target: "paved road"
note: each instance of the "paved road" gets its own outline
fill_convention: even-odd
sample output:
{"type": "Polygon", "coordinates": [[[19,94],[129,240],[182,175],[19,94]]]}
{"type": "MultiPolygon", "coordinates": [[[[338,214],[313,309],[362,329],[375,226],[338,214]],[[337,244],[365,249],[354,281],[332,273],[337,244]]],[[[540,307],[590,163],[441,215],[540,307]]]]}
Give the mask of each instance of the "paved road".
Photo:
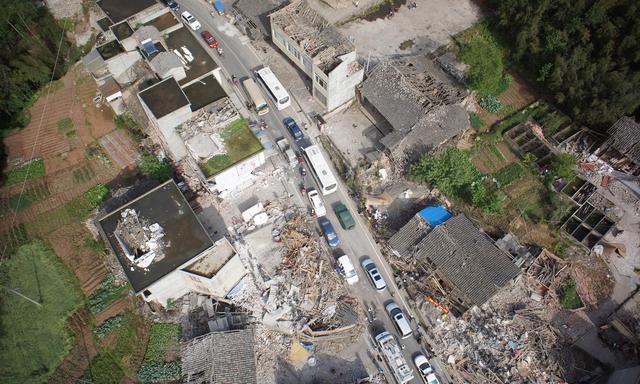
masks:
{"type": "MultiPolygon", "coordinates": [[[[383,307],[393,299],[403,309],[406,315],[411,315],[392,278],[391,272],[367,228],[359,215],[353,202],[347,195],[347,189],[340,181],[338,191],[323,198],[327,209],[327,216],[333,224],[341,241],[339,248],[350,257],[357,270],[360,279],[359,283],[349,287],[351,294],[358,298],[366,305],[372,305],[376,310],[376,319],[369,327],[369,332],[384,329],[399,335],[383,307]],[[384,292],[376,292],[360,266],[360,260],[367,255],[375,262],[389,287],[384,292]],[[347,231],[342,229],[331,207],[339,201],[347,204],[357,223],[356,227],[347,231]]],[[[224,52],[222,57],[218,56],[215,51],[205,46],[222,68],[227,77],[234,75],[238,77],[252,76],[253,70],[262,64],[245,37],[223,17],[210,14],[213,8],[202,0],[180,0],[181,11],[188,11],[200,21],[203,30],[208,30],[215,36],[224,52]]],[[[271,103],[271,112],[263,117],[270,128],[272,138],[285,136],[289,138],[290,143],[294,143],[293,138],[281,123],[284,117],[291,116],[298,122],[302,121],[299,109],[295,103],[281,112],[271,103]]],[[[411,358],[421,349],[415,338],[411,337],[400,341],[405,348],[405,358],[413,369],[416,377],[412,382],[416,383],[420,382],[411,358]]],[[[304,183],[307,188],[314,188],[313,181],[309,175],[303,179],[298,173],[297,180],[289,180],[297,192],[300,183],[304,183]]],[[[362,339],[371,347],[374,343],[372,338],[368,332],[362,339]]],[[[307,137],[304,143],[315,143],[314,137],[307,137]]],[[[200,29],[196,34],[199,41],[204,45],[199,37],[200,29]]],[[[410,323],[415,332],[416,322],[410,323]]],[[[437,371],[439,362],[433,362],[437,371]]],[[[298,196],[303,202],[307,199],[298,196]]],[[[380,364],[374,360],[375,366],[380,364]]]]}

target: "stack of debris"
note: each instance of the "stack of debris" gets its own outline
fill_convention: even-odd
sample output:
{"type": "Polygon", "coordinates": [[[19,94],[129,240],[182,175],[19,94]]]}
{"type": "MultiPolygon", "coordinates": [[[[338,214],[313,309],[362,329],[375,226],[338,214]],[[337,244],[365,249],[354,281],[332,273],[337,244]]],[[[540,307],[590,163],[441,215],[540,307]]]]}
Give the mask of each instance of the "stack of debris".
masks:
{"type": "Polygon", "coordinates": [[[436,354],[446,358],[451,367],[450,372],[453,377],[470,382],[491,382],[506,383],[537,382],[546,383],[563,381],[570,357],[561,337],[544,317],[544,306],[515,301],[511,301],[508,305],[500,305],[495,308],[489,303],[480,308],[476,307],[466,312],[462,318],[456,319],[449,317],[430,330],[431,346],[436,354]]]}
{"type": "MultiPolygon", "coordinates": [[[[233,302],[251,310],[254,314],[266,327],[303,338],[312,338],[339,334],[347,337],[357,333],[357,325],[362,322],[362,314],[355,299],[348,297],[343,281],[333,270],[333,264],[327,256],[326,250],[321,247],[312,231],[308,216],[301,211],[289,211],[286,216],[287,220],[278,227],[274,228],[282,245],[280,252],[281,261],[274,277],[266,276],[259,267],[251,268],[254,272],[255,282],[247,280],[241,283],[242,289],[230,296],[233,302]]],[[[249,264],[255,265],[257,260],[251,260],[251,254],[241,245],[237,245],[239,253],[249,258],[249,264]]]]}

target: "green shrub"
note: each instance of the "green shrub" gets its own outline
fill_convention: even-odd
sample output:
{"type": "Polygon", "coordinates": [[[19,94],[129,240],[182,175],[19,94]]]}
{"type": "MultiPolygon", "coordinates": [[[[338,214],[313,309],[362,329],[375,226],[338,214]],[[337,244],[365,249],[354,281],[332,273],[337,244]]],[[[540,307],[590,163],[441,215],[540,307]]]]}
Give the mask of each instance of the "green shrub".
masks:
{"type": "Polygon", "coordinates": [[[470,123],[471,127],[477,130],[482,128],[483,126],[484,128],[485,123],[476,113],[472,113],[469,115],[470,119],[470,123]]]}
{"type": "Polygon", "coordinates": [[[469,87],[477,92],[481,98],[490,95],[497,96],[507,88],[509,80],[503,76],[504,68],[502,49],[499,47],[485,23],[479,23],[476,27],[470,30],[459,39],[460,49],[459,55],[460,60],[469,66],[466,80],[469,87]]]}
{"type": "Polygon", "coordinates": [[[93,384],[120,384],[124,376],[124,372],[118,363],[110,353],[106,352],[100,352],[91,362],[90,367],[90,371],[93,384]]]}
{"type": "Polygon", "coordinates": [[[125,114],[114,116],[114,123],[118,129],[126,129],[130,133],[132,138],[135,143],[140,143],[145,136],[137,123],[130,114],[126,113],[125,114]]]}
{"type": "Polygon", "coordinates": [[[496,114],[502,110],[503,109],[503,105],[502,104],[496,97],[492,95],[488,95],[481,98],[479,102],[480,107],[491,113],[496,114]]]}
{"type": "Polygon", "coordinates": [[[524,170],[520,163],[514,162],[495,172],[493,176],[498,184],[500,188],[508,185],[515,181],[520,180],[524,175],[524,170]]]}
{"type": "Polygon", "coordinates": [[[58,131],[62,133],[66,133],[74,128],[74,124],[71,118],[67,117],[58,121],[57,124],[58,131]]]}
{"type": "Polygon", "coordinates": [[[559,299],[561,307],[567,309],[576,309],[584,306],[577,292],[575,282],[571,277],[559,290],[559,299]]]}
{"type": "Polygon", "coordinates": [[[168,180],[173,176],[173,170],[172,166],[168,162],[164,161],[158,159],[158,157],[148,152],[144,152],[138,161],[138,167],[141,173],[146,176],[154,178],[161,182],[168,180]]]}
{"type": "Polygon", "coordinates": [[[479,179],[480,174],[470,161],[468,153],[462,150],[450,148],[437,155],[425,155],[416,163],[410,167],[409,175],[414,181],[427,183],[437,188],[446,195],[458,195],[465,191],[470,184],[479,179]]]}
{"type": "Polygon", "coordinates": [[[500,199],[496,192],[487,188],[482,182],[477,182],[472,185],[471,190],[471,201],[473,205],[478,208],[482,209],[482,211],[488,214],[494,214],[501,213],[502,209],[500,203],[500,199]]]}
{"type": "Polygon", "coordinates": [[[560,178],[566,181],[570,181],[575,175],[577,170],[577,161],[573,155],[565,153],[553,155],[549,163],[549,171],[548,176],[551,181],[560,178]]]}

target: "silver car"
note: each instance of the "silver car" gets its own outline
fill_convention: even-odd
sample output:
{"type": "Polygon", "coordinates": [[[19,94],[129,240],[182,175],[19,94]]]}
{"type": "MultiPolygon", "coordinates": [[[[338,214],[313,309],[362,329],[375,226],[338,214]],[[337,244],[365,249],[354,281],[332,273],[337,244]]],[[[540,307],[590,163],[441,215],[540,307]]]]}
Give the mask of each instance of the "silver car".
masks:
{"type": "Polygon", "coordinates": [[[408,321],[403,312],[395,302],[391,302],[385,306],[386,309],[393,322],[400,334],[402,339],[409,338],[412,334],[412,330],[408,321]]]}
{"type": "Polygon", "coordinates": [[[367,257],[367,258],[363,259],[361,263],[362,268],[364,269],[373,285],[377,291],[383,291],[386,287],[386,283],[384,280],[377,267],[371,259],[367,257]]]}

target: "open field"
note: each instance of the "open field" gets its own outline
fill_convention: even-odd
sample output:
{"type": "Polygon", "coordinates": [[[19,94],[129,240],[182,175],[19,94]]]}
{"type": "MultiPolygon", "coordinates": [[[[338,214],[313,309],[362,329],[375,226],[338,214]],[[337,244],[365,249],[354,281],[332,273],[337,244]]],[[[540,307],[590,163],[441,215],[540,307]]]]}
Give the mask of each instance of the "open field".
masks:
{"type": "Polygon", "coordinates": [[[43,382],[52,374],[65,355],[70,351],[74,344],[73,338],[66,326],[66,319],[83,304],[82,293],[74,276],[58,259],[45,242],[35,241],[19,248],[12,258],[3,264],[2,273],[6,280],[4,284],[9,290],[2,302],[1,322],[4,332],[0,344],[0,375],[5,383],[43,382]]]}

